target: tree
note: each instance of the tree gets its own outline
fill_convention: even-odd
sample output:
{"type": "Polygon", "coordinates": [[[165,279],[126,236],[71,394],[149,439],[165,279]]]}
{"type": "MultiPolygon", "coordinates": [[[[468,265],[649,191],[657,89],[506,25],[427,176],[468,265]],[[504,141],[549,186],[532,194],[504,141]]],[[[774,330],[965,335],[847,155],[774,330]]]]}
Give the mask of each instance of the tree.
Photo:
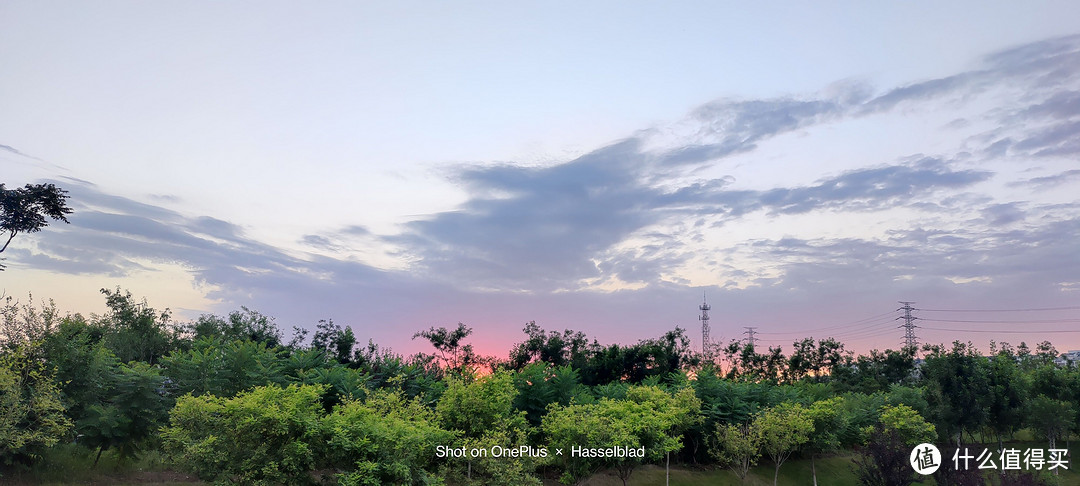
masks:
{"type": "Polygon", "coordinates": [[[438,403],[436,410],[441,422],[447,429],[461,431],[465,437],[479,438],[487,431],[505,427],[522,428],[526,427],[525,412],[516,411],[513,406],[514,400],[518,392],[514,385],[513,378],[508,372],[498,372],[487,376],[479,378],[471,383],[465,383],[462,379],[454,378],[449,379],[449,384],[438,403]]]}
{"type": "Polygon", "coordinates": [[[202,315],[194,323],[184,326],[183,330],[189,339],[193,342],[205,337],[220,338],[225,341],[242,340],[250,340],[256,342],[263,342],[272,347],[283,346],[281,331],[275,326],[272,318],[242,306],[241,310],[232,312],[225,318],[214,315],[202,315]]]}
{"type": "Polygon", "coordinates": [[[437,352],[436,358],[444,370],[460,373],[479,363],[480,359],[473,350],[472,345],[463,345],[462,341],[472,333],[472,329],[467,327],[462,323],[458,323],[457,328],[451,331],[444,327],[432,327],[427,330],[417,332],[412,338],[422,337],[428,340],[437,352]]]}
{"type": "Polygon", "coordinates": [[[282,371],[282,359],[278,355],[278,349],[268,347],[266,343],[246,340],[223,341],[204,337],[197,341],[186,351],[176,351],[161,359],[161,363],[179,394],[191,393],[197,395],[209,393],[220,396],[232,396],[239,392],[270,384],[284,384],[287,378],[282,371]]]}
{"type": "Polygon", "coordinates": [[[927,386],[927,398],[930,404],[937,427],[943,438],[955,438],[958,444],[962,441],[965,433],[974,439],[972,434],[987,424],[988,418],[986,405],[992,395],[990,386],[988,360],[979,354],[973,345],[956,341],[948,352],[943,347],[933,346],[925,348],[929,353],[922,367],[922,373],[927,386]]]}
{"type": "Polygon", "coordinates": [[[870,439],[866,445],[860,449],[860,455],[854,461],[856,468],[855,472],[861,484],[868,486],[907,486],[916,481],[915,474],[909,463],[909,453],[915,445],[932,441],[937,435],[935,427],[927,422],[913,409],[905,405],[889,406],[882,407],[880,419],[875,426],[865,430],[870,439]]]}
{"type": "Polygon", "coordinates": [[[843,417],[840,412],[844,399],[840,397],[834,397],[827,400],[814,402],[807,410],[813,424],[813,430],[809,436],[808,445],[811,460],[813,484],[817,486],[816,464],[815,457],[818,453],[836,450],[840,447],[840,431],[844,428],[843,417]]]}
{"type": "Polygon", "coordinates": [[[752,429],[750,423],[738,424],[716,424],[716,446],[710,450],[711,455],[717,459],[721,465],[729,468],[739,477],[741,481],[745,481],[750,468],[755,465],[760,455],[760,435],[756,429],[752,429]]]}
{"type": "Polygon", "coordinates": [[[1013,354],[1005,348],[992,357],[988,365],[988,382],[989,394],[986,398],[986,409],[988,426],[996,434],[1000,449],[1004,449],[1004,437],[1009,436],[1022,425],[1024,414],[1024,405],[1028,400],[1030,387],[1029,382],[1021,371],[1013,354]]]}
{"type": "Polygon", "coordinates": [[[41,452],[57,443],[64,438],[71,427],[71,422],[64,414],[59,391],[53,375],[43,362],[35,357],[38,353],[33,343],[0,353],[0,464],[28,463],[38,458],[41,452]]]}
{"type": "Polygon", "coordinates": [[[542,421],[542,428],[549,439],[549,449],[563,449],[563,456],[555,459],[561,460],[564,473],[560,480],[565,483],[575,482],[604,467],[614,468],[624,485],[636,467],[646,460],[659,460],[681,448],[680,432],[697,421],[700,413],[700,402],[689,387],[681,389],[673,395],[657,387],[645,386],[633,386],[628,389],[626,399],[618,400],[604,398],[592,404],[574,404],[564,407],[553,405],[542,421]],[[614,457],[601,453],[615,446],[635,453],[621,457],[614,457]],[[600,454],[580,454],[574,458],[574,449],[601,452],[600,454]]]}
{"type": "Polygon", "coordinates": [[[324,419],[322,427],[328,437],[325,447],[325,455],[330,465],[343,472],[337,474],[338,484],[346,486],[357,485],[378,485],[382,484],[419,485],[434,483],[431,473],[437,462],[436,447],[451,444],[453,433],[437,426],[435,414],[417,400],[406,400],[400,393],[381,390],[361,401],[347,401],[324,419]]]}
{"type": "Polygon", "coordinates": [[[115,370],[109,387],[105,392],[106,400],[90,405],[78,419],[76,425],[82,443],[99,451],[94,462],[95,466],[103,451],[112,448],[118,449],[121,457],[127,458],[134,457],[141,449],[144,441],[156,434],[160,426],[164,425],[174,400],[167,394],[166,382],[159,369],[142,362],[133,362],[119,365],[115,370]]]}
{"type": "MultiPolygon", "coordinates": [[[[454,446],[468,450],[476,448],[491,451],[493,447],[508,447],[526,444],[529,430],[524,411],[515,410],[513,403],[518,395],[511,373],[501,371],[479,378],[469,384],[458,378],[449,378],[449,385],[436,407],[436,412],[443,426],[450,430],[458,431],[460,435],[454,446]]],[[[531,474],[540,458],[529,456],[512,459],[505,457],[476,458],[468,456],[464,459],[465,471],[455,471],[455,467],[445,467],[452,474],[460,477],[462,483],[499,484],[513,484],[540,483],[531,474]]]]}
{"type": "Polygon", "coordinates": [[[331,320],[320,320],[312,337],[311,348],[321,350],[341,364],[346,364],[350,363],[353,357],[353,348],[356,342],[352,329],[348,327],[343,328],[331,320]]]}
{"type": "Polygon", "coordinates": [[[228,399],[211,395],[197,396],[187,395],[180,398],[170,413],[170,425],[162,430],[165,448],[185,470],[195,473],[203,480],[237,484],[306,484],[311,481],[310,474],[319,462],[318,449],[323,440],[321,421],[324,414],[319,398],[326,389],[322,386],[291,386],[284,388],[275,386],[261,387],[228,399]]]}
{"type": "Polygon", "coordinates": [[[532,362],[543,362],[555,367],[570,365],[580,367],[584,364],[592,350],[584,333],[565,330],[561,334],[555,331],[546,332],[533,321],[529,321],[523,329],[529,339],[515,345],[510,354],[509,364],[511,368],[519,370],[532,362]]]}
{"type": "Polygon", "coordinates": [[[813,420],[806,408],[799,404],[787,403],[782,403],[777,406],[766,410],[755,419],[754,427],[760,435],[760,441],[761,449],[771,458],[775,465],[774,476],[774,485],[778,484],[778,473],[781,466],[792,453],[809,440],[814,427],[813,420]]]}
{"type": "MultiPolygon", "coordinates": [[[[59,188],[52,184],[28,184],[21,188],[8,190],[4,188],[4,184],[0,182],[0,235],[6,234],[7,238],[0,250],[0,254],[6,249],[15,236],[21,233],[36,233],[49,224],[46,217],[68,223],[66,216],[73,211],[66,205],[67,191],[59,188]]],[[[4,270],[4,265],[0,264],[0,270],[4,270]]]]}
{"type": "Polygon", "coordinates": [[[1076,406],[1065,401],[1053,399],[1040,395],[1031,401],[1029,408],[1028,422],[1032,428],[1047,439],[1051,449],[1055,448],[1057,439],[1067,435],[1076,413],[1076,406]]]}
{"type": "Polygon", "coordinates": [[[169,309],[159,313],[147,304],[145,299],[141,302],[136,302],[130,291],[122,292],[118,286],[115,291],[103,288],[99,291],[106,296],[106,301],[109,311],[101,320],[100,324],[108,329],[105,339],[108,346],[123,363],[135,360],[155,364],[175,347],[176,334],[170,325],[170,313],[169,309]]]}
{"type": "Polygon", "coordinates": [[[527,365],[521,370],[514,374],[514,384],[518,391],[514,401],[514,408],[526,412],[526,417],[531,425],[538,426],[551,403],[566,405],[575,400],[579,403],[586,402],[590,397],[588,388],[581,384],[580,375],[577,370],[568,365],[553,369],[549,364],[541,362],[535,362],[527,365]]]}

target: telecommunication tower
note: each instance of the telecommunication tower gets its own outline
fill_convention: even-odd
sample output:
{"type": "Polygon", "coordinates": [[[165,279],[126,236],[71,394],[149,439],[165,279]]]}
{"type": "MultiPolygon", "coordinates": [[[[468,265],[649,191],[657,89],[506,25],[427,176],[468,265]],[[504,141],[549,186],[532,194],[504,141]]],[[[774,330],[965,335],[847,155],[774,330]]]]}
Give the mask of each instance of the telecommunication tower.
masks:
{"type": "Polygon", "coordinates": [[[707,303],[704,291],[703,293],[703,303],[698,307],[701,311],[701,316],[699,316],[702,328],[702,354],[707,359],[711,358],[710,331],[709,316],[708,311],[712,308],[707,303]]]}

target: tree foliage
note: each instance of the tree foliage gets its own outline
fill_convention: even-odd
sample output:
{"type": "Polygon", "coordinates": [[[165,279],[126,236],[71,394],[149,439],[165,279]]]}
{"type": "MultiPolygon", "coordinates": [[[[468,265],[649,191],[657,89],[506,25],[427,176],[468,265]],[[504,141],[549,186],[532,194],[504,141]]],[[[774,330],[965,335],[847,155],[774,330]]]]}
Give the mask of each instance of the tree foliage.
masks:
{"type": "Polygon", "coordinates": [[[368,485],[375,486],[384,484],[417,485],[434,484],[436,480],[433,473],[438,467],[435,450],[437,446],[451,444],[453,433],[438,426],[435,414],[416,399],[406,399],[400,392],[380,391],[363,400],[348,401],[338,407],[324,419],[322,425],[327,436],[324,453],[331,466],[341,471],[337,476],[340,485],[368,485]]]}
{"type": "Polygon", "coordinates": [[[176,458],[179,466],[208,481],[220,481],[257,485],[288,484],[306,484],[311,482],[309,472],[315,469],[322,439],[320,422],[323,416],[323,409],[319,400],[325,386],[291,385],[285,388],[274,386],[259,387],[231,398],[186,395],[180,398],[170,413],[169,425],[161,432],[166,450],[176,458]]]}
{"type": "Polygon", "coordinates": [[[27,465],[40,457],[43,451],[61,441],[72,427],[71,421],[65,416],[58,389],[52,374],[45,364],[36,358],[35,344],[26,344],[0,354],[0,464],[7,466],[18,464],[27,465]]]}
{"type": "MultiPolygon", "coordinates": [[[[0,182],[0,236],[4,243],[0,248],[0,253],[7,249],[14,237],[21,233],[35,233],[48,225],[48,218],[69,223],[66,216],[74,211],[67,205],[68,196],[66,191],[57,187],[53,184],[26,184],[23,188],[6,189],[4,184],[0,182]]],[[[0,263],[0,271],[5,267],[0,263]]]]}
{"type": "Polygon", "coordinates": [[[934,425],[927,422],[913,409],[905,405],[885,406],[881,409],[880,418],[877,424],[867,431],[869,441],[859,450],[860,454],[854,461],[856,474],[861,484],[868,486],[908,486],[918,479],[909,463],[909,454],[913,447],[921,443],[932,442],[937,435],[934,425]]]}
{"type": "Polygon", "coordinates": [[[106,329],[105,339],[108,346],[122,362],[139,361],[155,364],[176,346],[176,330],[170,324],[171,315],[169,309],[159,312],[148,305],[146,301],[136,302],[130,291],[122,292],[119,287],[113,290],[103,288],[99,291],[105,295],[109,312],[101,318],[100,325],[106,329]]]}
{"type": "Polygon", "coordinates": [[[450,330],[444,327],[432,327],[427,330],[417,332],[412,338],[422,337],[430,342],[436,352],[434,356],[441,368],[459,374],[468,372],[480,363],[480,357],[475,353],[471,344],[464,344],[463,340],[472,333],[472,329],[467,327],[462,323],[458,323],[457,328],[450,330]]]}
{"type": "Polygon", "coordinates": [[[801,405],[787,402],[764,411],[755,418],[753,427],[759,436],[761,449],[764,454],[770,457],[775,466],[774,473],[774,485],[777,484],[779,470],[782,464],[800,447],[808,442],[814,430],[813,418],[805,407],[801,405]]]}
{"type": "Polygon", "coordinates": [[[618,400],[604,398],[592,404],[574,404],[563,407],[553,405],[550,411],[543,419],[542,427],[549,440],[549,447],[564,449],[565,454],[560,459],[564,474],[561,480],[565,483],[574,482],[591,474],[602,467],[614,468],[624,485],[636,467],[646,460],[657,460],[683,447],[679,438],[682,430],[692,425],[699,419],[700,403],[689,388],[683,388],[673,395],[657,387],[635,386],[628,389],[626,399],[618,400]],[[645,457],[573,457],[569,452],[575,447],[590,449],[605,449],[618,446],[630,449],[643,448],[645,457]]]}
{"type": "Polygon", "coordinates": [[[751,467],[755,465],[760,457],[760,434],[758,430],[752,427],[750,423],[736,424],[719,424],[715,425],[715,443],[710,449],[710,453],[718,462],[721,466],[729,468],[738,476],[741,481],[745,481],[751,467]]]}

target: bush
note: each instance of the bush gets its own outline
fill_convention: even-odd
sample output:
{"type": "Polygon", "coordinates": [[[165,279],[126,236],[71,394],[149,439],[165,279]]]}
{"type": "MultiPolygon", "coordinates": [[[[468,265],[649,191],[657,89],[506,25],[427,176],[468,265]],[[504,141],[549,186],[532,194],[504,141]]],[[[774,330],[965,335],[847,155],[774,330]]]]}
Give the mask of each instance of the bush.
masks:
{"type": "Polygon", "coordinates": [[[21,345],[0,355],[0,464],[6,465],[21,464],[26,465],[37,459],[44,450],[56,444],[65,436],[72,426],[71,422],[64,414],[64,409],[60,401],[60,393],[54,378],[41,360],[34,358],[33,345],[21,345]]]}
{"type": "Polygon", "coordinates": [[[242,484],[300,484],[312,482],[309,474],[316,466],[316,450],[321,442],[322,395],[326,386],[291,386],[285,388],[266,386],[226,399],[210,395],[181,397],[170,414],[170,426],[162,431],[166,449],[180,467],[198,475],[201,479],[209,481],[227,481],[242,484]]]}
{"type": "Polygon", "coordinates": [[[378,391],[363,401],[349,401],[338,407],[322,422],[329,437],[325,456],[336,469],[344,471],[337,475],[340,485],[370,485],[393,484],[423,485],[439,482],[429,472],[435,468],[436,446],[452,444],[454,434],[439,427],[432,411],[422,405],[418,399],[406,399],[398,392],[378,391]]]}

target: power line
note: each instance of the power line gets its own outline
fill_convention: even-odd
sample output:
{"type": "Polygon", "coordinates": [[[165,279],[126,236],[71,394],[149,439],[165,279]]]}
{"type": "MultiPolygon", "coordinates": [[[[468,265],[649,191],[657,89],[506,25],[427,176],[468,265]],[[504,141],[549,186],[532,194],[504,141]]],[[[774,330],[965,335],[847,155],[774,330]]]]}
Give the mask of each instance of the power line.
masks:
{"type": "Polygon", "coordinates": [[[1007,309],[916,309],[916,310],[928,312],[1024,312],[1047,311],[1076,310],[1080,310],[1080,306],[1068,306],[1066,307],[1031,308],[1007,309]]]}
{"type": "MultiPolygon", "coordinates": [[[[810,333],[856,327],[875,323],[869,322],[887,316],[891,316],[894,311],[889,312],[885,313],[844,324],[811,329],[805,329],[797,331],[785,332],[758,332],[761,334],[801,334],[810,333]]],[[[894,319],[888,319],[887,322],[892,322],[894,319]]]]}
{"type": "Polygon", "coordinates": [[[1034,320],[960,320],[942,319],[920,318],[919,319],[924,321],[943,322],[966,323],[1006,324],[1037,324],[1060,323],[1080,323],[1080,318],[1066,319],[1034,320]]]}
{"type": "Polygon", "coordinates": [[[1049,333],[1080,333],[1080,330],[998,330],[976,329],[954,329],[944,328],[924,327],[920,326],[921,329],[940,331],[965,332],[984,333],[1026,333],[1030,334],[1049,333]]]}

